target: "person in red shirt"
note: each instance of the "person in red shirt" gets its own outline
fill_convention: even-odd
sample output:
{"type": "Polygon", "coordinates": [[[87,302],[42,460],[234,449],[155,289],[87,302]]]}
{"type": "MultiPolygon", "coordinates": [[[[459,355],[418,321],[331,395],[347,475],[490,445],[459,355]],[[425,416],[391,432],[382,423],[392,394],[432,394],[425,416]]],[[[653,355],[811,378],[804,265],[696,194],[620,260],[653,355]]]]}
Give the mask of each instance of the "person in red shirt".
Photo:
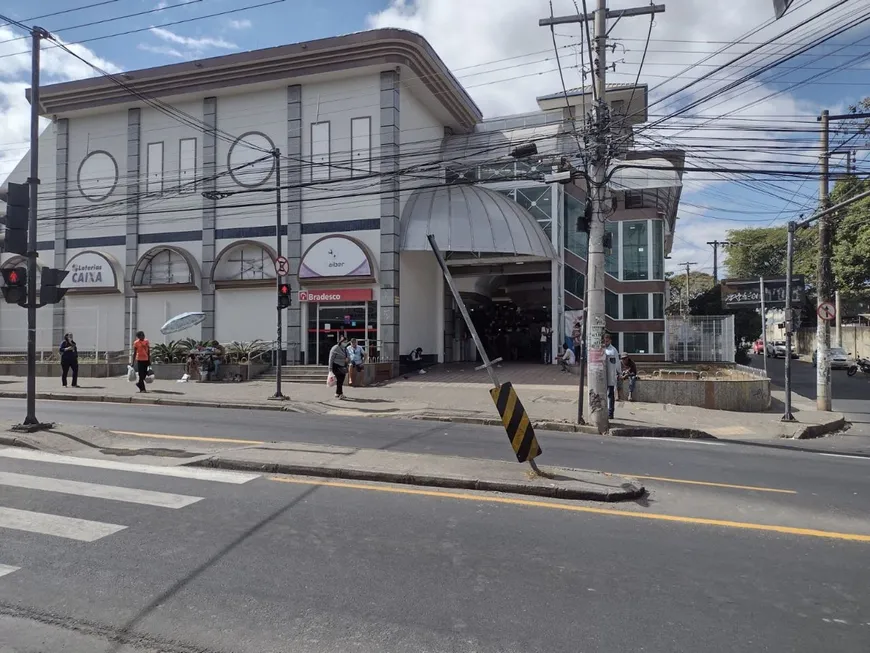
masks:
{"type": "Polygon", "coordinates": [[[143,331],[138,331],[136,335],[137,337],[133,344],[133,349],[132,353],[138,374],[138,381],[136,385],[141,393],[146,392],[145,381],[150,364],[150,342],[146,339],[143,331]]]}

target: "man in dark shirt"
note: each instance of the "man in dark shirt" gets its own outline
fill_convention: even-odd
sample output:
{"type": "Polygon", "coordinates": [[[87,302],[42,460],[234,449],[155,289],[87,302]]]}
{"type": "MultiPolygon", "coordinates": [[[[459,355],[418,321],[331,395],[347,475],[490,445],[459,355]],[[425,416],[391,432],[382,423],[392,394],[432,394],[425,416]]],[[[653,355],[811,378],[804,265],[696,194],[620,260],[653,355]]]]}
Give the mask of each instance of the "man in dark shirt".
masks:
{"type": "Polygon", "coordinates": [[[78,359],[77,346],[74,340],[72,333],[66,333],[63,341],[60,345],[60,350],[62,373],[62,385],[66,388],[67,382],[68,372],[72,370],[72,387],[79,387],[77,382],[78,372],[78,359]]]}
{"type": "Polygon", "coordinates": [[[633,401],[633,394],[637,380],[637,368],[635,362],[625,353],[621,353],[621,375],[623,379],[628,377],[628,401],[633,401]]]}

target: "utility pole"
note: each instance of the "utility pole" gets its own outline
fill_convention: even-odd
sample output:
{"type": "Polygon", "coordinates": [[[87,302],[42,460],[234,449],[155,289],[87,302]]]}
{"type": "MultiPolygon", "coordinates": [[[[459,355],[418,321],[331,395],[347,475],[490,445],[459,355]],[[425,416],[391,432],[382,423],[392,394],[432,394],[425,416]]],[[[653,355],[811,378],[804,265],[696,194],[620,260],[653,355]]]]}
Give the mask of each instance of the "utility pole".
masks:
{"type": "Polygon", "coordinates": [[[30,207],[28,228],[27,283],[27,369],[25,426],[37,426],[39,422],[35,414],[36,392],[36,361],[37,299],[36,284],[38,245],[37,231],[39,172],[38,152],[39,140],[40,72],[40,56],[41,40],[48,35],[42,28],[33,27],[31,31],[32,45],[30,140],[30,173],[27,181],[30,186],[30,207]]]}
{"type": "Polygon", "coordinates": [[[719,246],[725,247],[731,243],[727,241],[721,241],[715,240],[713,241],[707,241],[706,245],[707,244],[713,247],[713,268],[714,286],[718,284],[718,250],[719,246]]]}
{"type": "MultiPolygon", "coordinates": [[[[794,244],[796,225],[795,221],[789,221],[788,226],[786,272],[785,323],[785,347],[786,351],[784,372],[785,382],[785,392],[784,413],[781,421],[788,422],[795,421],[792,413],[791,404],[792,358],[791,359],[792,336],[795,322],[793,314],[792,291],[794,244]]],[[[765,345],[765,369],[766,367],[766,343],[765,345]]]]}
{"type": "Polygon", "coordinates": [[[603,346],[605,327],[605,262],[604,243],[607,203],[606,172],[610,157],[610,119],[606,96],[607,19],[656,14],[666,11],[663,4],[620,10],[607,10],[606,0],[598,0],[595,12],[559,17],[552,17],[539,20],[540,27],[594,21],[594,106],[592,147],[587,178],[587,187],[592,206],[589,240],[587,291],[588,300],[587,311],[586,343],[589,413],[592,423],[601,435],[609,430],[607,398],[607,380],[603,346]]]}
{"type": "Polygon", "coordinates": [[[698,264],[695,262],[684,262],[684,263],[677,264],[681,267],[685,266],[686,273],[685,277],[686,281],[685,283],[686,289],[686,301],[684,310],[683,315],[688,315],[689,311],[690,293],[690,267],[698,264]]]}
{"type": "MultiPolygon", "coordinates": [[[[272,153],[274,160],[276,179],[276,253],[278,259],[282,258],[282,212],[281,173],[281,161],[280,148],[275,148],[272,153]]],[[[270,398],[276,400],[286,400],[287,398],[282,391],[282,335],[283,325],[282,314],[283,308],[278,302],[277,310],[276,367],[276,387],[275,394],[270,398]]],[[[280,302],[279,298],[281,293],[282,275],[278,273],[276,268],[276,301],[280,302]]]]}
{"type": "MultiPolygon", "coordinates": [[[[819,245],[817,269],[817,303],[829,302],[833,297],[833,279],[831,263],[832,251],[832,216],[824,213],[819,220],[819,245]]],[[[817,410],[822,411],[831,411],[831,383],[829,357],[830,339],[830,328],[827,320],[819,318],[817,322],[817,384],[817,410]]],[[[821,126],[820,182],[819,201],[821,212],[828,208],[829,196],[829,110],[824,110],[820,118],[821,126]]]]}

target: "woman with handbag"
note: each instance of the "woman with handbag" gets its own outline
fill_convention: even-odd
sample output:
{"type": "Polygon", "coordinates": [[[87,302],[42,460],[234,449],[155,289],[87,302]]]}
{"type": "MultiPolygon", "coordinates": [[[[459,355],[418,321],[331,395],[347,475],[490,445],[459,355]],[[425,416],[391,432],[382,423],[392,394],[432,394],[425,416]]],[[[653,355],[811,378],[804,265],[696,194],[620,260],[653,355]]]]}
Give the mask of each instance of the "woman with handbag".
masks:
{"type": "Polygon", "coordinates": [[[348,361],[347,350],[348,342],[346,337],[341,336],[336,344],[331,348],[328,359],[329,368],[336,380],[336,397],[339,399],[345,399],[343,392],[343,383],[348,370],[348,361]]]}

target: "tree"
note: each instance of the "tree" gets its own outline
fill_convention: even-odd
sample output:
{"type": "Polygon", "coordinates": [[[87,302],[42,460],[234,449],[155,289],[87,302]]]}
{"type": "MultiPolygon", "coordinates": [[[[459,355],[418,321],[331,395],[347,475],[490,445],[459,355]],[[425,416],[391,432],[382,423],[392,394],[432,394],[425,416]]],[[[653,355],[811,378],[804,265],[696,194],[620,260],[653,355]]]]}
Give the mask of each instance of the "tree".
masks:
{"type": "MultiPolygon", "coordinates": [[[[666,273],[666,278],[669,283],[669,294],[666,315],[679,315],[686,305],[686,275],[673,272],[666,273]]],[[[713,286],[713,277],[707,273],[695,271],[689,274],[689,301],[703,294],[713,286]]]]}
{"type": "MultiPolygon", "coordinates": [[[[841,293],[850,298],[865,298],[870,292],[870,198],[859,201],[839,211],[835,217],[836,235],[833,248],[834,252],[832,264],[837,286],[841,293]]],[[[862,192],[870,191],[870,181],[849,177],[837,183],[831,195],[831,204],[839,203],[862,192]]]]}
{"type": "MultiPolygon", "coordinates": [[[[731,278],[746,279],[757,278],[763,276],[767,278],[782,278],[786,275],[787,227],[775,227],[773,228],[748,228],[728,231],[728,240],[730,245],[726,247],[725,265],[731,278]]],[[[795,238],[795,253],[793,273],[806,276],[808,286],[814,286],[817,245],[817,231],[810,229],[797,231],[795,238]]]]}

